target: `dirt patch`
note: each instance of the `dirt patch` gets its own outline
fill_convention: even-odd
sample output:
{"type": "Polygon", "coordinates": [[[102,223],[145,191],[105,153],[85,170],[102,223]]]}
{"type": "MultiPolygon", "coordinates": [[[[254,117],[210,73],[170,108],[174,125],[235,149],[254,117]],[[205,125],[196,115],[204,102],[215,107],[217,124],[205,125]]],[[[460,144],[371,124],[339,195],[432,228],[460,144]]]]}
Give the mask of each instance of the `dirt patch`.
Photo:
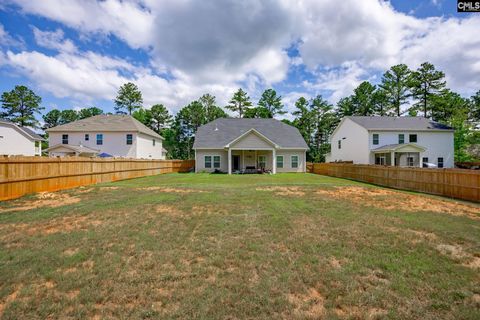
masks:
{"type": "Polygon", "coordinates": [[[7,296],[5,300],[0,302],[0,317],[2,316],[5,309],[8,305],[16,300],[21,289],[22,289],[22,285],[17,285],[19,286],[15,287],[13,292],[7,296]]]}
{"type": "Polygon", "coordinates": [[[442,254],[449,257],[454,260],[466,267],[474,269],[480,269],[480,257],[472,255],[464,250],[462,246],[456,245],[441,244],[437,245],[436,249],[442,254]]]}
{"type": "Polygon", "coordinates": [[[471,300],[474,306],[477,306],[475,307],[480,308],[480,294],[474,294],[471,298],[471,300]]]}
{"type": "MultiPolygon", "coordinates": [[[[104,221],[97,220],[93,220],[88,216],[72,216],[68,217],[64,217],[42,222],[36,222],[29,224],[23,223],[3,225],[1,229],[9,230],[6,236],[1,239],[4,240],[15,239],[18,236],[24,236],[26,235],[31,236],[40,234],[43,235],[47,235],[59,233],[67,233],[79,230],[86,230],[92,227],[96,227],[102,225],[104,221]]],[[[74,252],[63,252],[68,255],[69,253],[74,254],[74,252]]]]}
{"type": "Polygon", "coordinates": [[[330,190],[321,189],[314,192],[319,195],[332,197],[336,199],[346,200],[363,205],[389,210],[403,210],[413,212],[423,211],[424,212],[431,212],[446,213],[459,216],[457,215],[467,216],[474,219],[480,219],[480,208],[475,206],[453,201],[449,201],[404,193],[390,190],[375,188],[368,188],[354,186],[338,187],[330,190]]]}
{"type": "Polygon", "coordinates": [[[110,186],[112,187],[100,187],[99,190],[101,191],[105,191],[118,190],[119,188],[120,187],[116,187],[110,186]]]}
{"type": "Polygon", "coordinates": [[[23,211],[45,207],[50,207],[52,208],[64,206],[77,203],[80,201],[80,198],[71,196],[71,195],[64,193],[57,193],[43,192],[36,195],[34,199],[30,200],[21,200],[11,202],[15,206],[8,208],[4,208],[0,209],[0,213],[12,212],[17,211],[23,211]]]}
{"type": "Polygon", "coordinates": [[[300,317],[310,319],[317,319],[323,317],[326,311],[324,305],[324,298],[317,289],[311,288],[304,294],[288,294],[287,299],[294,307],[294,313],[300,317]]]}
{"type": "Polygon", "coordinates": [[[67,298],[71,300],[75,299],[79,294],[80,292],[80,290],[76,289],[77,290],[73,290],[66,293],[67,298]]]}
{"type": "Polygon", "coordinates": [[[420,242],[423,241],[432,242],[438,239],[437,235],[431,232],[422,231],[410,229],[403,229],[395,227],[386,227],[385,229],[391,232],[402,234],[403,237],[408,239],[411,243],[415,244],[420,242]]]}
{"type": "Polygon", "coordinates": [[[341,267],[348,262],[346,259],[338,259],[335,257],[333,257],[329,259],[329,264],[332,268],[337,269],[343,268],[341,267]]]}
{"type": "Polygon", "coordinates": [[[301,188],[296,186],[288,186],[290,187],[282,186],[273,186],[269,187],[260,187],[255,189],[258,191],[268,191],[273,192],[277,195],[282,196],[303,196],[305,195],[305,191],[301,188]]]}
{"type": "Polygon", "coordinates": [[[164,214],[170,216],[180,216],[184,215],[182,211],[178,210],[177,208],[173,206],[163,205],[156,205],[154,211],[156,213],[164,214]]]}
{"type": "Polygon", "coordinates": [[[388,313],[386,310],[378,308],[361,308],[357,306],[337,306],[334,311],[337,316],[341,318],[345,318],[350,319],[350,318],[357,319],[367,319],[371,320],[380,319],[386,316],[388,313]]]}
{"type": "Polygon", "coordinates": [[[365,291],[370,288],[372,287],[376,287],[384,285],[388,285],[390,282],[387,278],[387,276],[380,270],[372,270],[367,274],[362,276],[358,276],[358,281],[360,285],[360,291],[365,291]]]}
{"type": "Polygon", "coordinates": [[[142,188],[136,188],[136,190],[147,191],[156,191],[170,193],[183,193],[181,194],[190,193],[201,193],[206,192],[202,190],[188,189],[179,188],[159,187],[144,187],[142,188]]]}

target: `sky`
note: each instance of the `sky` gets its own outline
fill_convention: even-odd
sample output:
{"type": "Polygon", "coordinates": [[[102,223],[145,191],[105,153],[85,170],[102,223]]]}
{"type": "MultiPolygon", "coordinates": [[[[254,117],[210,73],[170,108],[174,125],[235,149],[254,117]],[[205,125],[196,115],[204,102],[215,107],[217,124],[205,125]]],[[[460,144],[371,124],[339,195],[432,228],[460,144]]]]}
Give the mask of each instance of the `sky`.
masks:
{"type": "Polygon", "coordinates": [[[422,62],[429,61],[445,73],[448,87],[467,97],[480,90],[480,13],[456,13],[456,0],[345,0],[341,1],[313,0],[122,0],[41,0],[0,0],[0,92],[12,90],[15,85],[26,85],[42,97],[45,111],[97,106],[108,112],[113,110],[113,101],[120,86],[127,82],[134,82],[142,91],[145,108],[161,102],[173,113],[205,93],[216,95],[219,106],[225,106],[234,92],[242,86],[256,103],[264,89],[273,88],[281,95],[288,110],[293,111],[295,100],[302,96],[310,98],[320,94],[332,103],[350,94],[365,79],[377,85],[386,69],[403,62],[415,70],[422,62]]]}

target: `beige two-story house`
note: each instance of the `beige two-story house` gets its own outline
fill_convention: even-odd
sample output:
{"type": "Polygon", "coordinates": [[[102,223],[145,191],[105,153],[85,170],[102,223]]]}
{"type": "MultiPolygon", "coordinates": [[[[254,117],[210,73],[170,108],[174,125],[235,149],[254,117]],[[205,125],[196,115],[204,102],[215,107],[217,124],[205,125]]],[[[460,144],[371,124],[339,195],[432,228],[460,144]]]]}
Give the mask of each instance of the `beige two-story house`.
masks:
{"type": "Polygon", "coordinates": [[[47,150],[50,156],[89,156],[118,157],[142,159],[165,159],[166,155],[166,150],[162,148],[163,142],[163,137],[141,123],[130,115],[98,115],[51,128],[46,130],[49,135],[49,147],[47,150]]]}
{"type": "Polygon", "coordinates": [[[264,119],[220,118],[200,127],[196,132],[194,145],[196,165],[196,172],[208,172],[219,171],[228,173],[259,172],[306,172],[306,153],[308,146],[297,128],[274,119],[264,119]]]}

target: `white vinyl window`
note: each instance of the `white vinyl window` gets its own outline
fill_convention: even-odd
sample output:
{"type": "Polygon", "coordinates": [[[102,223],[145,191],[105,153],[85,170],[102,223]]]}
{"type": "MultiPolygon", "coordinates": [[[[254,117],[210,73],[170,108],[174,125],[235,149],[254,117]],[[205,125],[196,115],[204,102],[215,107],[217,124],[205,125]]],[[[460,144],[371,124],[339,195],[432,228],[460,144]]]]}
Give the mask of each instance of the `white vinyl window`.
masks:
{"type": "Polygon", "coordinates": [[[276,159],[276,167],[279,168],[283,168],[284,160],[283,156],[277,156],[276,159]]]}
{"type": "Polygon", "coordinates": [[[220,156],[214,156],[213,159],[213,167],[216,168],[220,168],[221,163],[220,156]]]}
{"type": "Polygon", "coordinates": [[[62,144],[68,144],[68,138],[69,138],[68,134],[63,134],[62,137],[62,144]]]}
{"type": "Polygon", "coordinates": [[[205,168],[212,168],[212,157],[210,156],[205,156],[204,158],[205,164],[205,168]]]}
{"type": "Polygon", "coordinates": [[[298,168],[298,156],[296,155],[292,155],[291,158],[291,168],[298,168]]]}

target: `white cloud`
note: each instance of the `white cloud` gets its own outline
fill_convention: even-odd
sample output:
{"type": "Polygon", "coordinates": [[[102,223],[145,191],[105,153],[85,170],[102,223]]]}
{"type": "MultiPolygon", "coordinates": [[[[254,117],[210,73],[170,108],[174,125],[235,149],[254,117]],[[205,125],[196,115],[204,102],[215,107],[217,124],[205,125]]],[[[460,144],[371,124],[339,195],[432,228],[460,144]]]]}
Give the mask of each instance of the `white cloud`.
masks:
{"type": "Polygon", "coordinates": [[[16,4],[26,13],[39,15],[62,23],[85,33],[113,34],[130,45],[135,48],[146,47],[151,43],[151,36],[154,32],[153,27],[153,16],[147,8],[142,7],[141,2],[127,0],[123,1],[111,0],[100,1],[90,0],[44,0],[40,1],[22,0],[7,0],[16,4]]]}
{"type": "Polygon", "coordinates": [[[23,47],[24,45],[23,41],[18,39],[13,38],[4,28],[4,27],[0,22],[0,46],[11,47],[23,47]]]}
{"type": "Polygon", "coordinates": [[[345,0],[341,2],[312,0],[223,1],[221,5],[216,0],[123,0],[45,0],[41,1],[19,0],[7,0],[20,6],[23,12],[52,19],[77,30],[82,37],[95,37],[99,35],[114,35],[133,48],[141,48],[150,55],[149,67],[139,67],[125,60],[89,52],[79,52],[72,40],[65,39],[62,30],[48,32],[34,28],[35,38],[39,45],[58,50],[59,54],[50,57],[36,52],[7,53],[7,63],[17,68],[41,86],[59,96],[67,96],[111,99],[122,82],[133,80],[140,85],[148,101],[163,102],[176,107],[208,91],[219,96],[220,101],[226,102],[233,90],[243,85],[248,87],[251,96],[257,96],[260,89],[287,80],[289,68],[305,65],[318,80],[303,83],[299,91],[312,92],[324,91],[331,92],[329,100],[333,102],[352,93],[354,87],[364,80],[375,80],[373,76],[398,63],[405,63],[415,69],[422,61],[430,61],[446,73],[449,86],[466,95],[480,89],[480,61],[480,44],[474,36],[480,28],[480,17],[472,15],[463,19],[449,18],[418,18],[396,11],[388,1],[374,0],[345,0]],[[296,45],[299,55],[292,59],[287,56],[286,48],[296,45]],[[173,74],[173,81],[158,76],[156,72],[173,74]]]}
{"type": "Polygon", "coordinates": [[[204,93],[211,92],[216,94],[220,103],[225,103],[229,96],[233,93],[234,87],[215,85],[193,85],[188,78],[169,80],[164,79],[154,74],[150,70],[130,64],[124,60],[102,56],[91,52],[81,53],[61,53],[55,56],[49,56],[37,51],[16,53],[7,51],[4,63],[16,69],[35,82],[38,87],[51,93],[55,96],[61,98],[71,98],[81,102],[88,103],[95,99],[113,100],[120,85],[130,81],[138,85],[143,94],[146,107],[156,103],[163,103],[173,111],[177,111],[182,106],[199,97],[204,93]],[[133,75],[129,77],[122,75],[121,70],[128,70],[133,75]]]}
{"type": "Polygon", "coordinates": [[[64,52],[73,52],[77,50],[76,46],[74,45],[72,41],[68,39],[64,39],[64,34],[63,30],[59,29],[53,32],[47,31],[43,31],[33,26],[34,37],[37,44],[46,48],[55,49],[64,52]]]}

